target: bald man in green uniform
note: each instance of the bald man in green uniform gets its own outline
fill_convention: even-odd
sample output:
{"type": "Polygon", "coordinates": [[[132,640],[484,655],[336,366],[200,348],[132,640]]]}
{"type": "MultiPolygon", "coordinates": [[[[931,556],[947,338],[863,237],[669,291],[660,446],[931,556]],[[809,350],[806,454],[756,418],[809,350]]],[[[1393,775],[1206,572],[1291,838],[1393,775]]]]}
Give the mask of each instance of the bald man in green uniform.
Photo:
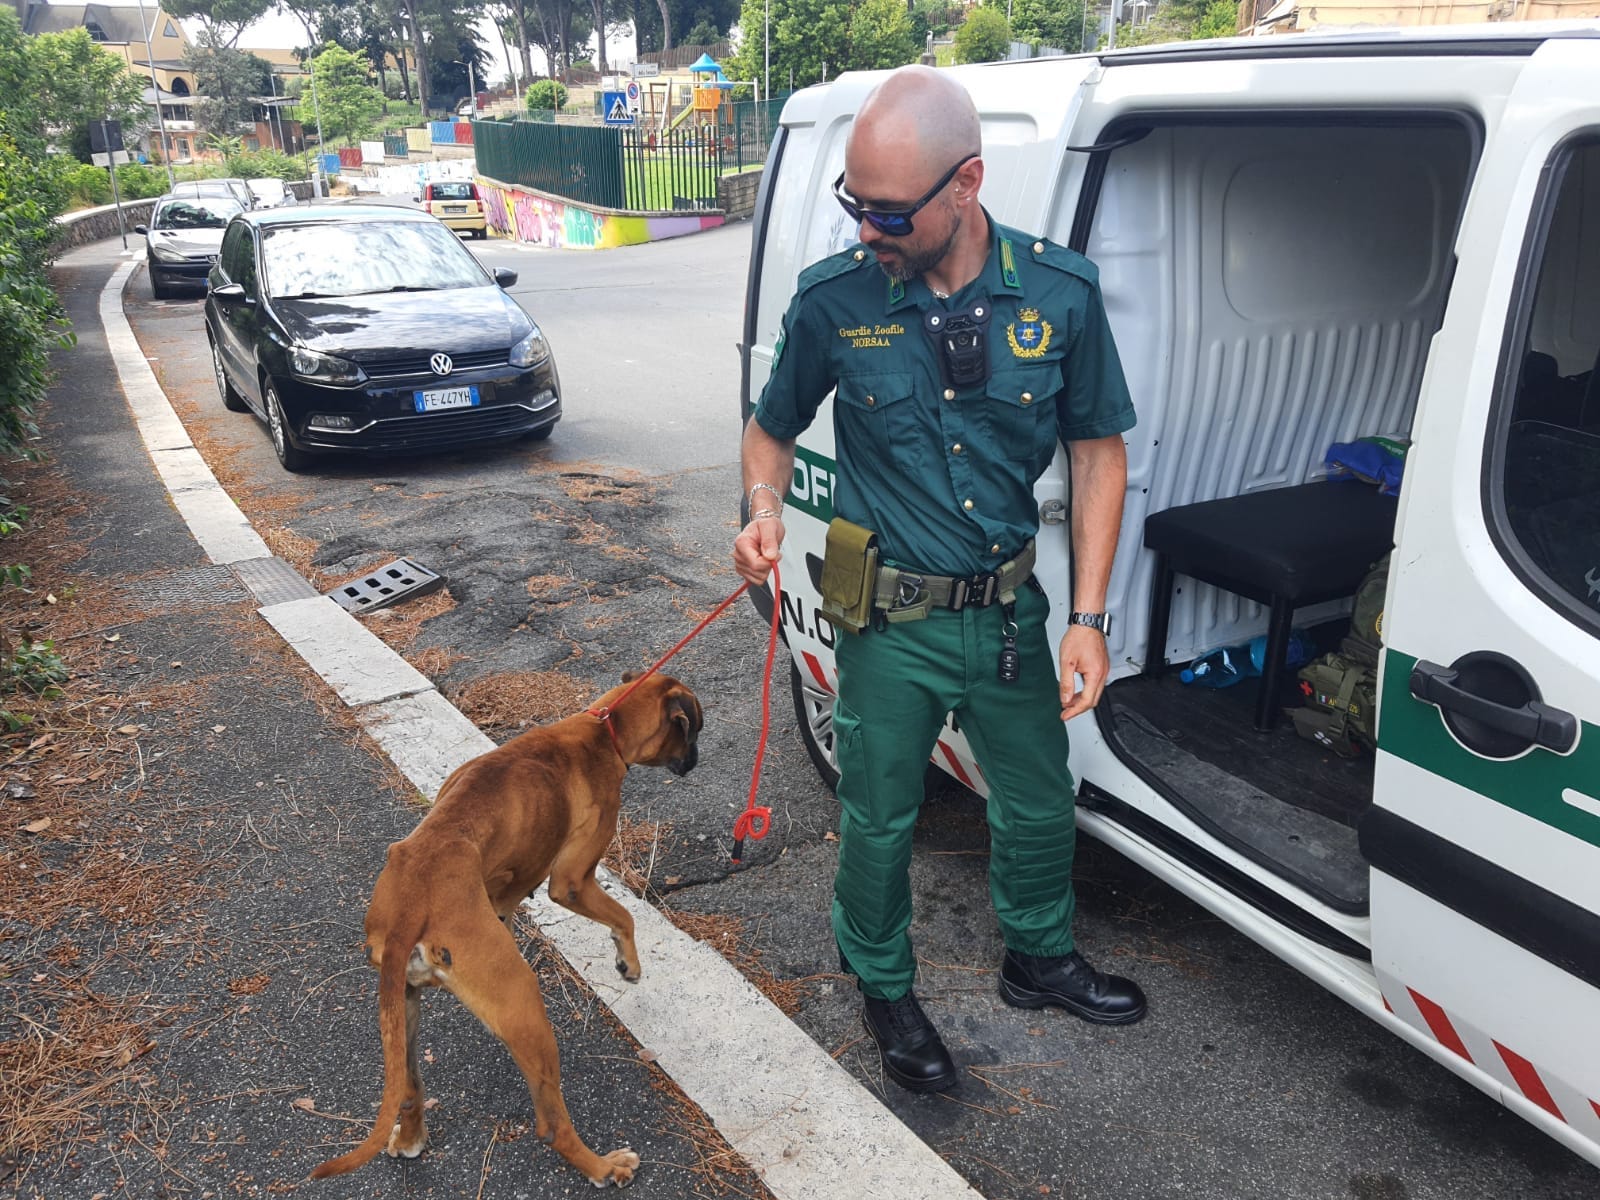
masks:
{"type": "Polygon", "coordinates": [[[910,852],[925,766],[947,714],[956,713],[989,784],[990,891],[1007,950],[998,980],[1002,998],[1019,1007],[1059,1006],[1089,1021],[1122,1025],[1143,1017],[1146,1001],[1135,983],[1095,970],[1074,948],[1072,870],[1075,827],[1065,721],[1094,707],[1109,676],[1105,599],[1126,485],[1124,434],[1136,420],[1091,263],[1076,253],[997,224],[977,201],[984,174],[979,118],[964,88],[931,67],[908,67],[894,73],[870,95],[853,123],[836,197],[859,227],[860,245],[802,271],[776,348],[772,374],[742,440],[742,464],[752,519],[735,539],[734,562],[745,580],[764,582],[783,541],[782,501],[793,472],[795,441],[832,390],[838,467],[834,514],[876,535],[880,564],[866,627],[837,639],[838,690],[834,726],[842,814],[832,922],[843,963],[860,980],[865,1020],[891,1079],[914,1091],[942,1090],[957,1080],[954,1062],[912,991],[910,852]],[[1031,574],[1038,515],[1032,487],[1049,464],[1059,441],[1068,447],[1072,474],[1073,614],[1057,652],[1046,641],[1047,601],[1031,574]]]}

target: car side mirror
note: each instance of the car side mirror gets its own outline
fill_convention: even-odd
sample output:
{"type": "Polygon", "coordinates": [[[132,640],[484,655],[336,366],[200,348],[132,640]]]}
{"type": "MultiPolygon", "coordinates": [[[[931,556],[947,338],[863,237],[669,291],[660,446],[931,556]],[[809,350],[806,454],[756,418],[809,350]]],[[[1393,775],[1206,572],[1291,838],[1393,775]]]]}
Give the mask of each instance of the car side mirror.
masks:
{"type": "Polygon", "coordinates": [[[517,283],[519,276],[517,271],[503,267],[496,267],[493,271],[494,280],[502,289],[508,289],[517,283]]]}
{"type": "Polygon", "coordinates": [[[141,235],[148,235],[149,231],[148,227],[144,224],[136,224],[134,227],[134,232],[141,235]]]}
{"type": "Polygon", "coordinates": [[[235,282],[231,282],[212,288],[212,295],[222,301],[230,302],[235,301],[241,301],[248,305],[254,302],[246,293],[242,284],[235,282]]]}

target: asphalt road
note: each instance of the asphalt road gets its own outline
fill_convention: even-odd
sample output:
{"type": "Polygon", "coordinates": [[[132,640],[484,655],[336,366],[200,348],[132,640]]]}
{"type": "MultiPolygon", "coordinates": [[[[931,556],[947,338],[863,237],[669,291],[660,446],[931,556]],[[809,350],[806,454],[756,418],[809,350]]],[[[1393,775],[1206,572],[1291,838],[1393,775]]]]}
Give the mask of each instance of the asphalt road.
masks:
{"type": "MultiPolygon", "coordinates": [[[[914,874],[920,995],[969,1075],[953,1095],[915,1097],[880,1082],[876,1057],[862,1041],[853,989],[838,977],[827,917],[838,811],[802,752],[780,675],[762,795],[776,826],[733,873],[727,859],[730,823],[743,804],[759,723],[762,629],[743,603],[681,654],[671,669],[697,690],[708,712],[700,768],[685,781],[636,772],[625,795],[626,814],[651,832],[651,890],[677,911],[740,918],[742,945],[798,996],[797,1021],[987,1196],[1353,1198],[1357,1200],[1563,1200],[1600,1195],[1600,1174],[1162,884],[1089,841],[1080,843],[1078,939],[1102,966],[1138,977],[1152,1000],[1149,1019],[1125,1030],[1094,1029],[1065,1016],[1011,1011],[995,996],[992,972],[1002,950],[988,903],[982,803],[952,784],[936,787],[919,825],[914,874]]],[[[560,252],[475,243],[484,262],[521,272],[513,292],[547,331],[561,370],[567,415],[548,442],[416,460],[332,462],[300,478],[281,473],[254,418],[224,412],[213,390],[196,301],[152,302],[142,277],[129,288],[129,317],[172,398],[225,483],[279,554],[307,556],[332,582],[387,555],[408,554],[447,575],[456,606],[426,622],[409,655],[465,706],[483,680],[564,681],[592,695],[626,669],[653,661],[737,583],[727,563],[738,501],[736,349],[750,229],[742,224],[690,238],[611,252],[560,252]]],[[[731,1036],[707,1013],[705,1037],[731,1036]]],[[[497,738],[521,727],[503,714],[497,738]]]]}

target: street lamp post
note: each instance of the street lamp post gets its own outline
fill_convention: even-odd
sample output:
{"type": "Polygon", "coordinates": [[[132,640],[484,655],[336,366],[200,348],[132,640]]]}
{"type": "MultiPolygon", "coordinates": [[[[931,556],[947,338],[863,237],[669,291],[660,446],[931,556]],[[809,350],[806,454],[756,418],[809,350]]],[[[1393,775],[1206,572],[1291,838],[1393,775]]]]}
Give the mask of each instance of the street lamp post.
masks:
{"type": "Polygon", "coordinates": [[[469,97],[471,101],[471,116],[475,118],[477,110],[475,79],[475,73],[473,65],[470,61],[452,60],[452,65],[463,65],[469,71],[469,97]]]}
{"type": "Polygon", "coordinates": [[[170,162],[171,148],[166,133],[161,102],[161,89],[156,75],[151,38],[151,26],[146,20],[143,0],[139,0],[139,7],[147,50],[147,64],[149,68],[162,147],[162,159],[169,181],[169,190],[175,187],[175,176],[170,162]]]}
{"type": "Polygon", "coordinates": [[[770,74],[770,4],[771,0],[767,0],[764,4],[764,92],[770,100],[771,95],[770,74]]]}
{"type": "Polygon", "coordinates": [[[322,158],[326,148],[320,116],[320,110],[315,79],[315,55],[309,61],[311,90],[318,135],[318,147],[314,177],[318,198],[326,198],[327,190],[322,165],[322,158]]]}

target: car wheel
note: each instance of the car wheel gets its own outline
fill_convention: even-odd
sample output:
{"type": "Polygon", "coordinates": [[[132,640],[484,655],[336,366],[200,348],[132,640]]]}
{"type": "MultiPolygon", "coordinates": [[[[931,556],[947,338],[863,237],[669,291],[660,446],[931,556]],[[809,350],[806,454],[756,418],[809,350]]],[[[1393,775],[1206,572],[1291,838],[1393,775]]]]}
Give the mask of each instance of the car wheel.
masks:
{"type": "Polygon", "coordinates": [[[289,472],[300,472],[310,466],[311,457],[291,444],[287,430],[287,420],[274,386],[269,381],[264,387],[264,403],[274,451],[282,467],[289,472]]]}
{"type": "Polygon", "coordinates": [[[235,412],[245,412],[249,409],[242,396],[228,381],[219,348],[213,339],[210,345],[216,384],[225,409],[235,412]]]}
{"type": "Polygon", "coordinates": [[[175,293],[171,286],[163,282],[153,269],[150,273],[151,292],[154,299],[161,300],[171,299],[175,293]]]}
{"type": "Polygon", "coordinates": [[[797,719],[804,744],[811,761],[823,783],[831,790],[836,789],[840,776],[836,758],[833,721],[833,695],[803,675],[798,664],[790,659],[791,690],[797,719]]]}

